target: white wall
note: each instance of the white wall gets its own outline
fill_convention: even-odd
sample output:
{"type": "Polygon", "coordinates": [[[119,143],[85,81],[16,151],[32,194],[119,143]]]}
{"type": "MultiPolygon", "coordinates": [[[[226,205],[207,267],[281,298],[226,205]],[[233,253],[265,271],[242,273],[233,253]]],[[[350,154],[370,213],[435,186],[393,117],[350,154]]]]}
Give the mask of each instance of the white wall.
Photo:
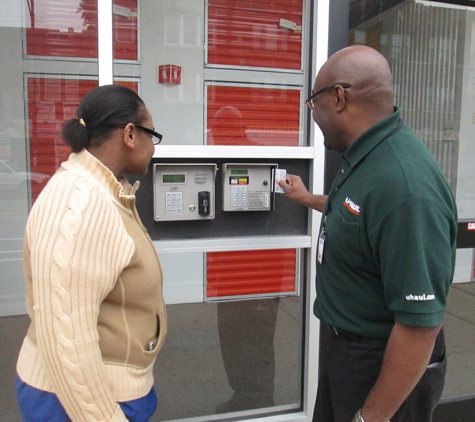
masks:
{"type": "Polygon", "coordinates": [[[202,0],[166,0],[158,2],[141,2],[140,9],[140,29],[141,95],[151,112],[157,131],[164,135],[162,145],[174,145],[203,144],[203,74],[204,52],[203,48],[204,4],[202,0]],[[182,81],[180,85],[158,83],[158,65],[171,64],[182,66],[182,81]]]}
{"type": "MultiPolygon", "coordinates": [[[[0,27],[14,27],[19,28],[22,26],[21,9],[21,0],[0,0],[0,27]]],[[[5,50],[1,50],[2,52],[5,50]]]]}

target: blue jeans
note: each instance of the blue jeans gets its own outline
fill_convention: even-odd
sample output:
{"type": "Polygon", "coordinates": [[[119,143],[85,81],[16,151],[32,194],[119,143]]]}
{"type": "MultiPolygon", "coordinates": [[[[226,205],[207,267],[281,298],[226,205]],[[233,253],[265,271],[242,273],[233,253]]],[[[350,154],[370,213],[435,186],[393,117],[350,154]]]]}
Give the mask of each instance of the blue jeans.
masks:
{"type": "MultiPolygon", "coordinates": [[[[16,389],[18,401],[23,422],[72,422],[55,394],[37,389],[25,383],[17,376],[16,379],[16,389]]],[[[158,401],[154,386],[146,396],[135,400],[119,403],[122,410],[129,421],[134,422],[148,422],[157,408],[158,401]]]]}

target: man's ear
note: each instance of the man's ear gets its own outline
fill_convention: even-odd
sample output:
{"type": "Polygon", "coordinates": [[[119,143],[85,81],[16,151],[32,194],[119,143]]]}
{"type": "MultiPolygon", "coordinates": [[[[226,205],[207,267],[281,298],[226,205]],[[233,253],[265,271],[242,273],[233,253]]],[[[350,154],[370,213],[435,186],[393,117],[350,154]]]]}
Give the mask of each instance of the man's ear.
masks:
{"type": "Polygon", "coordinates": [[[334,89],[334,100],[336,111],[341,111],[345,108],[346,104],[346,93],[344,88],[340,86],[336,85],[334,89]]]}
{"type": "Polygon", "coordinates": [[[126,147],[130,148],[134,148],[135,144],[135,126],[131,123],[130,123],[125,126],[123,133],[123,142],[126,147]]]}

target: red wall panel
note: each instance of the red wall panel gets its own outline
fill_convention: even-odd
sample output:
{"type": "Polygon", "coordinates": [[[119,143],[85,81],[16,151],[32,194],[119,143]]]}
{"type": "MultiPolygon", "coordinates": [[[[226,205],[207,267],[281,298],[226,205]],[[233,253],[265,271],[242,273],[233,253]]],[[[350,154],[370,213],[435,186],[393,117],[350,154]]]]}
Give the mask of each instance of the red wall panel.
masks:
{"type": "MultiPolygon", "coordinates": [[[[97,5],[97,0],[64,0],[60,2],[51,0],[30,0],[28,9],[26,8],[29,25],[26,29],[27,55],[56,57],[98,58],[97,5]]],[[[114,59],[125,60],[137,60],[137,18],[113,15],[114,59]]],[[[113,4],[125,7],[135,12],[137,11],[137,0],[115,0],[113,4]]]]}
{"type": "Polygon", "coordinates": [[[218,252],[207,253],[206,263],[207,267],[206,297],[211,298],[234,296],[295,292],[296,268],[296,249],[280,249],[278,250],[269,250],[218,252]]]}
{"type": "Polygon", "coordinates": [[[275,0],[271,2],[264,0],[241,0],[237,1],[221,0],[209,0],[208,11],[208,63],[222,65],[271,68],[282,69],[301,70],[302,31],[293,31],[279,26],[280,18],[294,22],[297,25],[302,26],[302,0],[275,0]]]}
{"type": "MultiPolygon", "coordinates": [[[[67,160],[71,149],[63,144],[61,138],[61,126],[68,120],[76,117],[76,110],[83,96],[90,90],[98,86],[98,80],[59,79],[55,78],[38,78],[28,78],[27,83],[28,95],[29,129],[30,171],[53,175],[63,161],[67,160]]],[[[45,184],[32,183],[32,200],[35,200],[43,188],[45,184]]],[[[137,92],[139,85],[135,82],[118,82],[118,84],[129,87],[137,92]]]]}
{"type": "Polygon", "coordinates": [[[207,145],[258,145],[281,146],[299,146],[300,91],[292,89],[263,88],[208,85],[207,92],[207,145]]]}

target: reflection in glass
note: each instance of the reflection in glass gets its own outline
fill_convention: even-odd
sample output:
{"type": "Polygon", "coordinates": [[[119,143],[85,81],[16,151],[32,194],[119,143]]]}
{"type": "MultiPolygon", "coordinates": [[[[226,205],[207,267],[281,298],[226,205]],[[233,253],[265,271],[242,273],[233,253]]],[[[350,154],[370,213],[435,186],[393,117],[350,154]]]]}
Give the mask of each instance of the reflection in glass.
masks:
{"type": "MultiPolygon", "coordinates": [[[[64,0],[60,2],[53,0],[25,0],[27,4],[25,8],[26,20],[26,54],[30,56],[61,57],[69,57],[83,59],[98,59],[98,13],[96,0],[64,0]]],[[[113,5],[114,59],[121,60],[137,60],[138,55],[137,43],[138,39],[137,14],[137,0],[116,0],[113,5]]]]}
{"type": "Polygon", "coordinates": [[[301,56],[302,40],[302,0],[275,0],[271,2],[245,2],[209,0],[208,5],[208,54],[207,63],[215,65],[236,66],[298,70],[302,68],[301,56]]]}
{"type": "Polygon", "coordinates": [[[44,185],[49,179],[51,175],[44,173],[34,172],[16,171],[7,160],[0,160],[0,195],[4,198],[11,198],[21,192],[27,192],[31,193],[32,189],[31,186],[35,184],[44,185]]]}
{"type": "Polygon", "coordinates": [[[295,89],[213,85],[209,84],[207,88],[207,145],[256,145],[279,146],[298,146],[300,139],[300,90],[295,89]]]}
{"type": "Polygon", "coordinates": [[[293,297],[241,300],[235,302],[209,303],[189,303],[168,305],[169,328],[167,339],[155,365],[155,383],[160,403],[157,412],[152,418],[152,422],[176,420],[211,415],[208,420],[240,420],[256,414],[256,408],[265,408],[261,414],[294,412],[301,408],[301,361],[303,328],[301,315],[303,311],[301,297],[293,297]],[[263,389],[261,394],[257,392],[256,388],[263,389]],[[274,407],[266,408],[274,403],[274,407]]]}
{"type": "MultiPolygon", "coordinates": [[[[76,110],[83,96],[98,84],[97,79],[58,78],[43,76],[27,78],[27,89],[29,124],[29,163],[32,173],[39,173],[51,175],[59,168],[62,162],[67,160],[70,153],[70,148],[64,145],[61,139],[61,129],[63,122],[76,117],[76,110]]],[[[47,179],[32,184],[31,198],[34,202],[46,183],[47,179]]],[[[119,81],[120,84],[137,91],[137,82],[119,81]]]]}
{"type": "Polygon", "coordinates": [[[464,69],[464,50],[468,47],[473,49],[471,37],[472,29],[465,23],[473,21],[473,13],[456,9],[432,7],[412,1],[398,1],[399,5],[392,7],[380,14],[379,8],[367,7],[364,13],[355,6],[350,9],[350,43],[363,43],[380,51],[388,60],[394,75],[395,103],[401,107],[401,113],[404,119],[417,133],[420,139],[430,148],[442,167],[455,194],[457,190],[457,174],[459,167],[459,137],[464,131],[461,109],[464,102],[471,96],[470,89],[463,90],[464,83],[468,83],[467,75],[464,69]]]}
{"type": "MultiPolygon", "coordinates": [[[[403,118],[412,127],[438,160],[456,197],[459,220],[475,221],[475,144],[474,140],[475,116],[473,105],[475,101],[475,8],[462,6],[451,7],[448,3],[466,4],[468,2],[425,2],[394,0],[387,2],[350,0],[349,37],[351,44],[359,43],[368,45],[380,51],[387,59],[392,69],[396,104],[400,106],[403,118]]],[[[473,294],[473,283],[461,283],[475,280],[475,256],[472,249],[458,249],[454,283],[450,290],[445,322],[449,363],[443,399],[474,395],[473,377],[467,377],[467,369],[473,361],[473,322],[470,317],[473,294]]]]}
{"type": "Polygon", "coordinates": [[[275,405],[274,396],[275,368],[274,338],[278,308],[279,308],[279,298],[273,298],[219,303],[217,308],[218,326],[222,357],[229,383],[233,391],[233,397],[217,406],[216,413],[225,413],[257,408],[271,407],[275,405]]]}
{"type": "Polygon", "coordinates": [[[296,292],[296,249],[277,249],[276,250],[238,251],[207,253],[207,285],[206,290],[208,298],[235,299],[231,301],[220,301],[217,305],[217,322],[222,358],[229,384],[233,392],[230,398],[216,406],[216,413],[226,413],[274,406],[275,376],[276,365],[275,361],[274,338],[280,301],[279,297],[259,297],[259,295],[276,295],[285,292],[291,294],[296,292]],[[246,295],[246,300],[241,299],[246,295]]]}

